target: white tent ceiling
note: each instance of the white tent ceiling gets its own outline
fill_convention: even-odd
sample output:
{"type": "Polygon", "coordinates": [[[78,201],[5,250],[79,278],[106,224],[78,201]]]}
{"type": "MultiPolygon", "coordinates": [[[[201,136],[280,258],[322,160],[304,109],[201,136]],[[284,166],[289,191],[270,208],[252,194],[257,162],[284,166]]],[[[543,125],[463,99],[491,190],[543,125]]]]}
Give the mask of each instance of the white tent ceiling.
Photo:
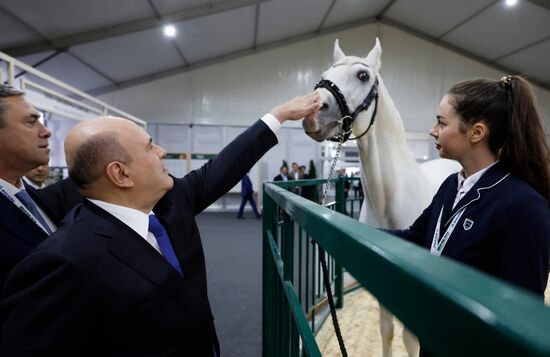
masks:
{"type": "Polygon", "coordinates": [[[525,74],[535,83],[550,90],[550,0],[521,0],[513,7],[506,7],[504,0],[212,0],[70,0],[0,0],[0,50],[82,90],[96,94],[118,89],[271,48],[356,26],[379,21],[406,31],[508,72],[525,74]],[[169,23],[175,25],[178,35],[172,40],[163,36],[162,26],[169,23]]]}

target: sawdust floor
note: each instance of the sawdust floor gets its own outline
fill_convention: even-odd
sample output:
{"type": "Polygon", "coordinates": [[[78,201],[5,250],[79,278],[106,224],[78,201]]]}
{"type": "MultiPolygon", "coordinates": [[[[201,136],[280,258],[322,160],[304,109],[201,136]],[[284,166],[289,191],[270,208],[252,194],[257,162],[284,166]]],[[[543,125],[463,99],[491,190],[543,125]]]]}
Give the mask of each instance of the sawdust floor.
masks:
{"type": "MultiPolygon", "coordinates": [[[[382,350],[381,339],[379,329],[379,313],[378,302],[373,296],[363,289],[358,289],[345,296],[343,309],[337,310],[337,313],[343,337],[349,357],[361,357],[382,356],[382,350]]],[[[324,357],[339,357],[341,355],[337,339],[334,333],[333,325],[330,316],[329,316],[319,332],[317,333],[316,338],[318,344],[321,352],[324,357]]],[[[394,340],[392,348],[394,357],[408,357],[402,340],[402,325],[399,321],[395,320],[394,340]]],[[[550,278],[545,297],[545,303],[550,306],[550,278]]]]}

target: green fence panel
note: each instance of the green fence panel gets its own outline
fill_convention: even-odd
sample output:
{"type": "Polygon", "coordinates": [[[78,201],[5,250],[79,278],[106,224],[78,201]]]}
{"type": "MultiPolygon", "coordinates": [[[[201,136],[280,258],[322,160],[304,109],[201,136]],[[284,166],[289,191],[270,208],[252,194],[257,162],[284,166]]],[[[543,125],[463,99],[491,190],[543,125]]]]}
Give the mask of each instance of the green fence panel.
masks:
{"type": "MultiPolygon", "coordinates": [[[[285,182],[279,187],[271,183],[264,184],[264,287],[263,298],[264,356],[279,356],[297,347],[290,334],[298,330],[302,343],[302,351],[311,356],[319,352],[306,318],[306,314],[297,296],[291,277],[284,274],[285,265],[295,261],[287,255],[284,261],[276,259],[279,252],[273,232],[277,232],[274,220],[279,210],[314,240],[340,265],[355,277],[359,282],[418,336],[423,346],[429,349],[437,356],[501,355],[506,356],[550,356],[550,310],[539,297],[444,257],[435,257],[426,250],[363,224],[289,192],[284,188],[303,185],[299,182],[285,182]],[[282,311],[274,311],[274,306],[278,306],[277,298],[283,299],[293,319],[288,319],[293,327],[278,325],[282,311]],[[272,330],[281,327],[281,334],[289,337],[285,340],[277,337],[272,330]],[[274,285],[280,294],[273,293],[274,285]],[[279,350],[278,343],[285,343],[279,350]]],[[[325,180],[302,180],[318,185],[325,180]]],[[[290,239],[284,233],[282,239],[290,239]]]]}

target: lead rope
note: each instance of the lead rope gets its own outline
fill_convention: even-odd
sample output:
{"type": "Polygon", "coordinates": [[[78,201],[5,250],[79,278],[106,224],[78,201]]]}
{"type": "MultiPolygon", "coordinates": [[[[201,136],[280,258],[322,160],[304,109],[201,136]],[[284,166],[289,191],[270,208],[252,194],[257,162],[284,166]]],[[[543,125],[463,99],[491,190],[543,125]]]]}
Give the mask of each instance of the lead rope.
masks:
{"type": "MultiPolygon", "coordinates": [[[[340,328],[337,316],[329,278],[329,275],[327,265],[325,258],[325,252],[321,246],[317,244],[320,259],[323,272],[323,280],[327,294],[332,319],[334,328],[338,341],[341,352],[343,357],[348,357],[348,356],[340,328]]],[[[340,139],[334,159],[324,188],[322,200],[322,206],[324,207],[327,196],[327,192],[330,185],[330,180],[333,174],[344,139],[344,135],[340,135],[340,139]]]]}

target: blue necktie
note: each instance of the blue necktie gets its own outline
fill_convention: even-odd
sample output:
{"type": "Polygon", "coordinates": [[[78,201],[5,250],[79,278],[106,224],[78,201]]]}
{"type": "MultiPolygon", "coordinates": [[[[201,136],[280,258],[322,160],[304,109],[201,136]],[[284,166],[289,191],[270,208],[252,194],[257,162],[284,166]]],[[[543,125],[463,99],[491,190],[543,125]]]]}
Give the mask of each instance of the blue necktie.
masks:
{"type": "Polygon", "coordinates": [[[31,198],[25,190],[21,190],[14,195],[19,199],[19,200],[29,211],[42,225],[50,236],[52,232],[49,226],[46,222],[43,216],[39,212],[31,198]]]}
{"type": "Polygon", "coordinates": [[[155,215],[149,215],[149,231],[153,233],[156,239],[162,254],[169,263],[183,276],[183,273],[176,255],[172,246],[167,232],[155,215]]]}

